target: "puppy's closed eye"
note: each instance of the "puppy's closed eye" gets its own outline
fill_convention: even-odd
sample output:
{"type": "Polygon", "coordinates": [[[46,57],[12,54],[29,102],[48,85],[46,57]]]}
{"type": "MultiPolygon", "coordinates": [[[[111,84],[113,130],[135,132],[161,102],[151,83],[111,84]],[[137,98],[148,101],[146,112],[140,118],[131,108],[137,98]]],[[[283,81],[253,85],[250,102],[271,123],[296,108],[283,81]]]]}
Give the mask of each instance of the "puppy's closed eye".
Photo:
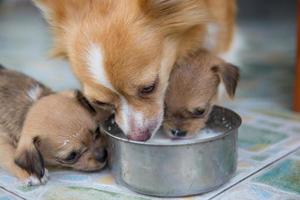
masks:
{"type": "Polygon", "coordinates": [[[193,110],[192,115],[194,118],[199,118],[204,117],[206,113],[206,109],[204,108],[197,108],[193,110]]]}
{"type": "Polygon", "coordinates": [[[79,153],[77,151],[73,151],[70,153],[69,154],[64,160],[64,162],[71,164],[71,163],[75,163],[79,157],[79,153]]]}
{"type": "Polygon", "coordinates": [[[61,163],[64,164],[72,164],[76,163],[81,156],[88,150],[86,147],[82,147],[79,149],[74,149],[69,152],[63,156],[57,157],[56,160],[61,163]]]}

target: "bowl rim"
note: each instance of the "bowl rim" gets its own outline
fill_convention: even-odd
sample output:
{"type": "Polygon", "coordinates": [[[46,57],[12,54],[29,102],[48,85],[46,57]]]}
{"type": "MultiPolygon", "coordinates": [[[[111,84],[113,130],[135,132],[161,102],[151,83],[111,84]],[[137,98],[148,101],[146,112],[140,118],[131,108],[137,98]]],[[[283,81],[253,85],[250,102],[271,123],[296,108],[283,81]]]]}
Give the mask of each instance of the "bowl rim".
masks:
{"type": "Polygon", "coordinates": [[[219,140],[237,131],[239,127],[240,127],[242,123],[242,119],[239,114],[232,110],[231,109],[220,106],[215,105],[214,107],[218,108],[219,109],[223,109],[227,111],[227,112],[231,112],[236,118],[238,122],[237,123],[236,127],[234,129],[228,130],[221,134],[213,137],[206,138],[195,140],[185,140],[190,142],[182,143],[167,144],[157,143],[148,143],[148,141],[136,141],[125,138],[122,138],[114,135],[104,129],[103,130],[109,137],[120,142],[123,142],[131,144],[147,146],[157,146],[161,147],[176,146],[187,146],[191,145],[196,144],[206,143],[214,141],[219,140]]]}

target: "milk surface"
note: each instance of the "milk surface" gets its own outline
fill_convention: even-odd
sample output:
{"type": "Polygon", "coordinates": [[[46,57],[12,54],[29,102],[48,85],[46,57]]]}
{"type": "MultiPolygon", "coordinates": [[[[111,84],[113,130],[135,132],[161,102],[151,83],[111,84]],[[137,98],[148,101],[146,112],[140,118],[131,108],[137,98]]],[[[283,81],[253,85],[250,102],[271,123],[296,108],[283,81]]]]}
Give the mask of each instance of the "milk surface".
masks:
{"type": "Polygon", "coordinates": [[[155,135],[155,136],[145,143],[158,144],[182,144],[189,143],[197,141],[205,140],[206,139],[215,137],[220,135],[223,133],[210,129],[204,129],[192,136],[175,139],[171,139],[161,128],[155,135]]]}

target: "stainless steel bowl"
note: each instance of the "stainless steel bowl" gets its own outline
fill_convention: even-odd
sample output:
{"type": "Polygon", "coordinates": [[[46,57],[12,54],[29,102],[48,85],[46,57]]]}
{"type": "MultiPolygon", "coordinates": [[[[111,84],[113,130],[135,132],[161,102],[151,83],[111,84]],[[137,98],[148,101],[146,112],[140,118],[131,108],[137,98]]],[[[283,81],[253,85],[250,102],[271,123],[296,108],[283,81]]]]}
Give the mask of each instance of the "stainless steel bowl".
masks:
{"type": "Polygon", "coordinates": [[[204,193],[213,190],[227,182],[235,174],[237,163],[237,139],[238,129],[241,123],[241,119],[238,114],[228,109],[217,106],[215,106],[207,123],[208,128],[222,133],[217,136],[204,139],[189,139],[167,144],[156,143],[151,141],[145,142],[134,141],[126,139],[118,128],[108,123],[104,126],[109,138],[109,147],[110,157],[109,164],[116,179],[117,183],[123,185],[136,192],[153,196],[168,197],[184,196],[204,193]]]}

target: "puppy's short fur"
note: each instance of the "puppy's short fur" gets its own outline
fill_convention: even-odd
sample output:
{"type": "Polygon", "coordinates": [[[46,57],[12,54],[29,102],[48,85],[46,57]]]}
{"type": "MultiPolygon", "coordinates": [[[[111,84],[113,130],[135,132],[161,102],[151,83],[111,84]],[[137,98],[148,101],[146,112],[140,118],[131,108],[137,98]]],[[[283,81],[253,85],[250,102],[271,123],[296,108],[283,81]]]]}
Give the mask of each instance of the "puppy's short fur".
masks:
{"type": "Polygon", "coordinates": [[[128,138],[135,140],[148,140],[160,126],[163,119],[163,108],[165,92],[168,85],[169,76],[176,60],[200,48],[207,48],[214,52],[221,53],[229,49],[234,30],[235,12],[235,0],[88,0],[34,0],[44,13],[47,20],[52,27],[55,39],[54,54],[65,57],[70,61],[73,71],[83,85],[84,92],[89,99],[101,104],[112,104],[116,110],[116,121],[128,138]]]}
{"type": "Polygon", "coordinates": [[[194,134],[204,127],[210,112],[217,98],[218,86],[222,81],[225,86],[226,92],[231,97],[235,96],[235,92],[239,78],[239,72],[238,68],[206,51],[202,50],[188,56],[187,58],[176,64],[172,72],[170,79],[169,87],[166,94],[165,103],[165,117],[163,125],[166,133],[172,137],[180,137],[192,135],[194,134]]]}
{"type": "Polygon", "coordinates": [[[47,174],[45,170],[45,165],[54,166],[60,166],[72,168],[78,170],[90,171],[99,170],[105,166],[107,157],[105,139],[101,134],[98,124],[110,115],[109,111],[102,110],[99,114],[79,91],[70,91],[55,93],[42,84],[21,73],[6,69],[2,66],[0,69],[0,156],[1,154],[0,166],[8,171],[27,184],[32,185],[44,183],[47,179],[47,174]]]}

